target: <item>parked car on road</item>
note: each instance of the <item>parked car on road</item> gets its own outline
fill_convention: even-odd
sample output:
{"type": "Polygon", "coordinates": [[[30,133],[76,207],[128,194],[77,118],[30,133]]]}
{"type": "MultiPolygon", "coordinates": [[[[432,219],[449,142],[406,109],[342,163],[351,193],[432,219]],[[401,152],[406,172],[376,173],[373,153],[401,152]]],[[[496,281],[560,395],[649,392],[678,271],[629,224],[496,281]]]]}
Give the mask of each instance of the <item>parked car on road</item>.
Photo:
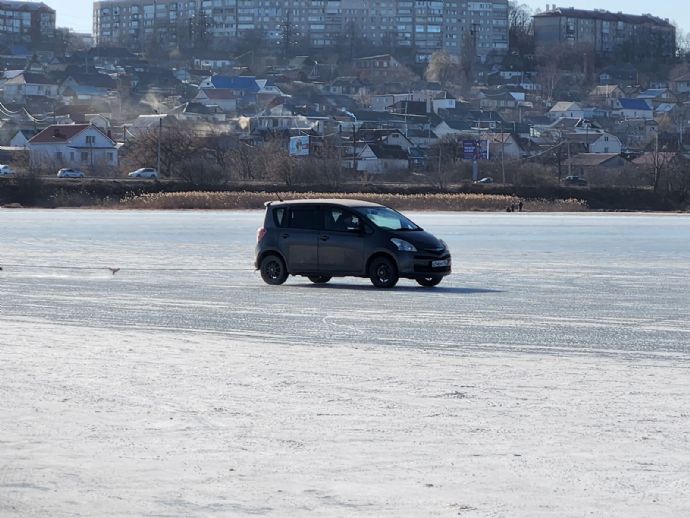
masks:
{"type": "Polygon", "coordinates": [[[565,185],[584,186],[586,186],[588,183],[585,179],[578,176],[567,176],[564,180],[565,185]]]}
{"type": "Polygon", "coordinates": [[[494,183],[494,179],[491,177],[484,177],[476,182],[476,183],[483,184],[492,184],[494,183]]]}
{"type": "Polygon", "coordinates": [[[85,173],[76,169],[68,168],[63,168],[58,171],[57,176],[59,178],[85,178],[85,173]]]}
{"type": "Polygon", "coordinates": [[[333,277],[351,276],[369,278],[376,288],[393,288],[400,278],[413,279],[422,286],[429,287],[438,285],[446,275],[451,274],[451,255],[446,243],[421,228],[399,212],[379,204],[355,200],[324,199],[273,202],[267,203],[263,227],[258,230],[255,254],[255,266],[266,283],[276,285],[284,283],[290,275],[304,276],[316,284],[327,283],[333,277]]]}
{"type": "Polygon", "coordinates": [[[0,176],[10,176],[14,174],[14,170],[8,165],[2,164],[0,164],[0,176]]]}
{"type": "Polygon", "coordinates": [[[137,178],[158,179],[159,175],[158,171],[154,168],[141,168],[128,173],[128,177],[133,178],[137,178]]]}

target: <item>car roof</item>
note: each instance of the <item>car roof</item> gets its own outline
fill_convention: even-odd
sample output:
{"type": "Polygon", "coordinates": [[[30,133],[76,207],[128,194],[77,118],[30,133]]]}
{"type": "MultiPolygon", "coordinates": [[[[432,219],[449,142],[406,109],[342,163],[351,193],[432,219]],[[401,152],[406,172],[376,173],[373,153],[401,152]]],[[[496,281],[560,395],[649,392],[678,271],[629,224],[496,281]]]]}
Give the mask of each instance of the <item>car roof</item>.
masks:
{"type": "Polygon", "coordinates": [[[366,201],[351,199],[346,199],[325,198],[321,199],[301,199],[293,200],[275,201],[267,202],[265,206],[277,207],[295,205],[321,205],[325,204],[332,205],[338,205],[351,208],[378,207],[383,207],[383,205],[376,203],[366,201]]]}

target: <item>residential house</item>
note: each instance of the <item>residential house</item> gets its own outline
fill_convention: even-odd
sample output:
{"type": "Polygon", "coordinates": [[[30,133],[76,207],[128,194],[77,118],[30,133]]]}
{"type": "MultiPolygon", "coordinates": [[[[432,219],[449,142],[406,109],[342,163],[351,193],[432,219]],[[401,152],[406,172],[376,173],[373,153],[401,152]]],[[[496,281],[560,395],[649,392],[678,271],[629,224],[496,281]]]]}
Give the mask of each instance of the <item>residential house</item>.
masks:
{"type": "Polygon", "coordinates": [[[398,71],[407,71],[406,67],[390,54],[384,54],[359,58],[355,60],[354,64],[360,78],[373,80],[377,80],[390,78],[392,74],[398,71]]]}
{"type": "Polygon", "coordinates": [[[25,148],[30,139],[41,131],[34,129],[23,129],[16,132],[16,133],[9,142],[9,147],[21,148],[25,148]]]}
{"type": "Polygon", "coordinates": [[[92,125],[84,124],[80,125],[56,125],[50,126],[30,139],[26,146],[29,151],[30,161],[33,166],[40,167],[50,166],[59,167],[73,167],[94,169],[99,168],[110,168],[119,166],[119,159],[118,146],[108,135],[92,125]]]}
{"type": "Polygon", "coordinates": [[[654,110],[647,100],[643,99],[637,99],[621,98],[616,101],[616,109],[614,109],[613,114],[619,118],[628,119],[654,119],[654,110]]]}
{"type": "Polygon", "coordinates": [[[57,96],[59,87],[55,81],[42,74],[27,72],[23,72],[9,79],[4,83],[3,98],[4,102],[10,102],[23,104],[27,102],[28,98],[33,96],[53,98],[57,96]]]}
{"type": "Polygon", "coordinates": [[[519,159],[523,156],[524,152],[518,140],[510,133],[502,133],[482,133],[481,140],[489,142],[489,156],[494,159],[514,160],[519,159]]]}
{"type": "Polygon", "coordinates": [[[217,52],[208,50],[204,52],[197,52],[193,57],[193,63],[196,68],[210,69],[216,71],[233,68],[237,63],[235,59],[228,56],[226,52],[217,52]]]}
{"type": "Polygon", "coordinates": [[[573,102],[565,102],[558,102],[549,110],[548,115],[552,120],[556,120],[562,118],[577,119],[581,119],[585,117],[585,113],[580,104],[573,102]]]}
{"type": "Polygon", "coordinates": [[[657,121],[646,119],[629,119],[616,122],[614,126],[610,127],[609,131],[617,136],[620,140],[624,149],[642,149],[657,138],[659,125],[657,121]]]}
{"type": "Polygon", "coordinates": [[[391,172],[407,171],[409,167],[409,157],[407,152],[403,149],[397,146],[381,144],[359,143],[355,146],[356,150],[353,157],[352,150],[343,157],[343,166],[353,169],[357,171],[372,174],[381,174],[391,172]]]}
{"type": "Polygon", "coordinates": [[[218,123],[225,122],[227,117],[226,113],[217,105],[206,105],[195,102],[189,102],[175,108],[171,113],[180,121],[188,121],[213,124],[218,123]]]}
{"type": "Polygon", "coordinates": [[[569,169],[573,174],[587,179],[594,171],[605,169],[622,169],[629,163],[620,154],[612,153],[580,153],[566,160],[563,165],[569,169]]]}
{"type": "Polygon", "coordinates": [[[639,99],[644,99],[654,108],[660,104],[672,102],[670,103],[678,102],[678,97],[667,88],[657,88],[655,89],[649,89],[641,91],[636,97],[639,99]]]}
{"type": "Polygon", "coordinates": [[[441,139],[445,137],[456,135],[468,135],[476,134],[477,130],[474,124],[466,120],[443,120],[433,128],[434,133],[441,139]]]}
{"type": "Polygon", "coordinates": [[[129,124],[126,125],[126,132],[133,137],[137,137],[144,134],[157,131],[161,128],[165,128],[173,126],[179,126],[179,122],[175,115],[165,114],[149,114],[145,115],[140,115],[129,124]]]}
{"type": "Polygon", "coordinates": [[[368,92],[368,84],[359,78],[354,76],[342,76],[335,79],[325,87],[325,92],[338,95],[366,95],[368,92]]]}
{"type": "Polygon", "coordinates": [[[670,87],[671,91],[678,95],[690,94],[690,71],[677,77],[671,80],[670,87]]]}
{"type": "Polygon", "coordinates": [[[479,100],[480,98],[480,108],[484,110],[490,110],[495,111],[509,109],[516,109],[519,103],[515,96],[510,92],[503,89],[497,90],[490,90],[480,93],[479,100]]]}
{"type": "Polygon", "coordinates": [[[216,75],[203,80],[200,85],[200,89],[222,89],[232,91],[237,98],[239,103],[243,105],[249,105],[258,104],[262,106],[266,106],[278,97],[284,97],[285,95],[277,85],[267,79],[259,79],[253,76],[226,76],[216,75]]]}
{"type": "Polygon", "coordinates": [[[59,92],[62,97],[70,99],[74,102],[79,102],[90,101],[94,99],[105,98],[117,92],[117,82],[110,76],[105,74],[95,73],[84,74],[82,73],[71,73],[61,82],[59,92]]]}
{"type": "Polygon", "coordinates": [[[233,90],[225,89],[205,88],[199,90],[198,94],[194,97],[193,101],[204,105],[205,106],[217,106],[225,112],[230,113],[237,111],[237,95],[233,90]]]}
{"type": "Polygon", "coordinates": [[[604,107],[608,109],[612,109],[615,108],[615,101],[625,96],[625,92],[617,85],[600,85],[593,88],[589,93],[587,100],[588,103],[598,107],[604,107]]]}
{"type": "Polygon", "coordinates": [[[619,138],[612,134],[605,132],[594,131],[584,132],[568,133],[565,138],[567,142],[582,144],[587,153],[594,154],[620,154],[622,150],[622,144],[619,138]]]}

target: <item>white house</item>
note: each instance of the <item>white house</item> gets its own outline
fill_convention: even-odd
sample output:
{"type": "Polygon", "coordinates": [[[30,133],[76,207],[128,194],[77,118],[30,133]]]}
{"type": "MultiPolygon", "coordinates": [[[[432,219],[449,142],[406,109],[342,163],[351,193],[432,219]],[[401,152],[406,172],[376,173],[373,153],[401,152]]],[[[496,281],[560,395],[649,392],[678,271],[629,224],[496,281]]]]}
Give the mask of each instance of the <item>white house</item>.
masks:
{"type": "Polygon", "coordinates": [[[500,160],[502,158],[508,160],[512,160],[521,158],[523,154],[523,150],[513,135],[509,133],[483,133],[481,139],[489,142],[490,157],[500,160]]]}
{"type": "Polygon", "coordinates": [[[235,112],[237,108],[237,99],[238,97],[232,90],[219,88],[215,89],[210,88],[206,89],[200,89],[193,101],[204,105],[205,106],[217,106],[225,112],[235,112]]]}
{"type": "Polygon", "coordinates": [[[26,102],[27,97],[38,96],[55,98],[58,94],[59,86],[42,74],[24,72],[4,82],[3,97],[6,102],[13,102],[22,103],[26,102]]]}
{"type": "Polygon", "coordinates": [[[594,135],[591,142],[589,144],[589,153],[609,153],[620,154],[622,150],[622,144],[619,138],[616,136],[607,132],[594,135]]]}
{"type": "Polygon", "coordinates": [[[10,141],[9,144],[10,147],[21,148],[25,148],[30,139],[34,136],[40,132],[32,129],[30,130],[23,129],[25,130],[19,130],[10,141]]]}
{"type": "Polygon", "coordinates": [[[406,151],[397,146],[364,143],[356,146],[355,156],[352,157],[352,147],[343,159],[343,167],[352,168],[354,164],[356,171],[377,174],[400,171],[406,171],[409,167],[409,158],[406,151]]]}
{"type": "Polygon", "coordinates": [[[566,140],[572,144],[580,144],[586,149],[588,153],[595,154],[620,154],[623,148],[621,140],[616,136],[608,132],[600,131],[580,132],[572,133],[568,134],[566,140]]]}
{"type": "Polygon", "coordinates": [[[548,115],[551,119],[556,120],[560,118],[581,119],[585,117],[584,111],[578,103],[572,102],[557,102],[548,113],[548,115]]]}
{"type": "Polygon", "coordinates": [[[117,144],[97,127],[87,124],[77,125],[56,125],[50,126],[30,139],[27,145],[32,166],[72,167],[86,169],[106,168],[119,166],[119,156],[117,144]]]}

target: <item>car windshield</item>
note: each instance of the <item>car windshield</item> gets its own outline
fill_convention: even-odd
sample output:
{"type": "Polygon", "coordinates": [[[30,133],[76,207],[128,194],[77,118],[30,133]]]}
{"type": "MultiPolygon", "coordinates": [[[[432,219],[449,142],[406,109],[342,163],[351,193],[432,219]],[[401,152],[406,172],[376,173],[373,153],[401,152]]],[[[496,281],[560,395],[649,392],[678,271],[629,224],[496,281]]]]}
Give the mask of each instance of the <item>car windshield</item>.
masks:
{"type": "Polygon", "coordinates": [[[359,208],[358,211],[379,228],[395,231],[418,231],[422,229],[410,220],[398,212],[386,207],[368,207],[364,208],[359,208]]]}

